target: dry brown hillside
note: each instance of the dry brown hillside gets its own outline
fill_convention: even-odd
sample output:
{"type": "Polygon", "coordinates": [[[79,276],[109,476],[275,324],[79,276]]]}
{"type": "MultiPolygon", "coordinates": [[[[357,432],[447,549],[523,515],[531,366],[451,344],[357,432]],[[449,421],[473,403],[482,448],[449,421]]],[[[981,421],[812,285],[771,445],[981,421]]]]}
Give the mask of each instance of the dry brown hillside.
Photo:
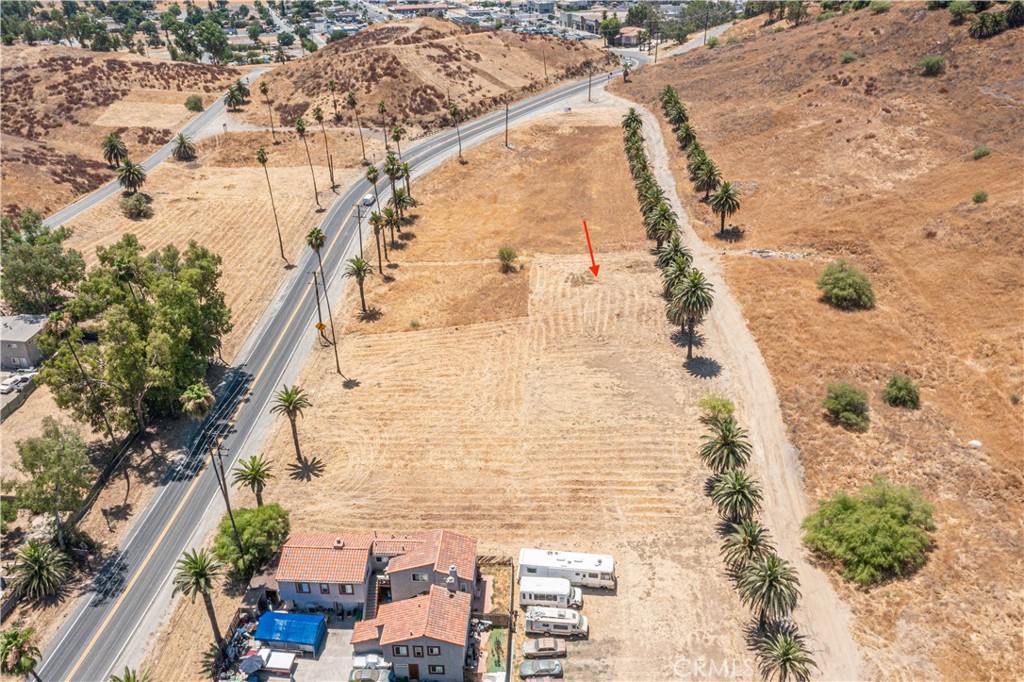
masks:
{"type": "Polygon", "coordinates": [[[718,240],[713,216],[687,181],[682,154],[673,146],[679,190],[700,236],[726,251],[725,271],[772,371],[793,442],[800,450],[809,495],[816,501],[841,489],[854,491],[877,475],[918,486],[936,504],[936,545],[925,566],[913,576],[857,591],[833,572],[840,594],[853,606],[857,636],[871,677],[885,679],[1016,679],[1023,667],[1021,629],[1024,616],[1018,577],[1024,567],[1021,496],[1024,375],[1024,144],[1020,133],[1024,119],[1024,30],[1014,29],[982,42],[968,37],[966,26],[951,25],[948,11],[927,11],[922,3],[894,3],[888,13],[855,12],[778,31],[760,16],[736,27],[739,42],[696,51],[635,73],[630,82],[614,89],[660,113],[657,96],[667,83],[678,89],[708,154],[741,190],[742,209],[730,221],[743,232],[737,241],[718,240]],[[841,256],[869,274],[875,290],[876,308],[861,312],[840,312],[823,303],[814,283],[826,265],[841,256]],[[870,394],[871,427],[861,435],[827,424],[820,405],[828,382],[852,381],[870,394]],[[915,412],[888,407],[880,395],[892,373],[909,374],[921,389],[923,407],[915,412]],[[936,77],[923,76],[917,62],[930,53],[945,57],[945,70],[936,77]],[[984,145],[992,153],[975,161],[973,152],[984,145]],[[985,203],[971,201],[978,191],[988,192],[985,203]],[[840,63],[846,51],[858,55],[852,63],[840,63]],[[788,253],[756,254],[754,248],[788,253]]]}
{"type": "Polygon", "coordinates": [[[8,215],[27,205],[49,214],[112,177],[98,148],[103,137],[114,132],[122,137],[133,159],[139,162],[163,144],[194,114],[183,107],[186,96],[199,93],[208,104],[242,72],[235,68],[162,61],[124,53],[106,54],[59,46],[16,46],[2,47],[3,73],[0,83],[2,149],[3,211],[8,215]]]}
{"type": "MultiPolygon", "coordinates": [[[[464,116],[470,117],[545,86],[545,67],[549,83],[584,74],[588,67],[608,68],[616,62],[605,51],[577,42],[487,29],[430,18],[383,23],[331,44],[308,57],[279,67],[266,76],[276,113],[287,126],[313,106],[320,105],[327,116],[333,112],[333,102],[326,85],[330,79],[338,83],[338,113],[347,120],[348,111],[344,103],[346,92],[354,91],[364,126],[379,127],[378,103],[385,101],[390,117],[394,117],[411,132],[438,127],[446,122],[448,98],[458,105],[464,116]]],[[[266,124],[266,110],[252,107],[246,117],[253,123],[266,124]]]]}

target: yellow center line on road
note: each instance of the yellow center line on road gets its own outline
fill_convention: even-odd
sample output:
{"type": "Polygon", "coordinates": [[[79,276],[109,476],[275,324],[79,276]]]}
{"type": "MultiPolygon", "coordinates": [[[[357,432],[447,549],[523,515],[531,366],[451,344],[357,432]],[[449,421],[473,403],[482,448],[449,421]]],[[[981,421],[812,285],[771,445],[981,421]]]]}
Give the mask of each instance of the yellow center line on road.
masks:
{"type": "MultiPolygon", "coordinates": [[[[193,493],[206,467],[205,463],[203,468],[198,472],[170,518],[124,590],[68,674],[68,680],[72,679],[87,657],[133,587],[166,536],[174,522],[193,493]]],[[[266,369],[301,308],[301,304],[296,307],[251,383],[250,387],[229,420],[233,423],[245,403],[245,399],[250,395],[266,369]]],[[[351,208],[339,225],[338,229],[328,248],[328,254],[333,249],[353,213],[351,208]]],[[[304,299],[312,288],[312,284],[307,284],[300,301],[304,299]]]]}

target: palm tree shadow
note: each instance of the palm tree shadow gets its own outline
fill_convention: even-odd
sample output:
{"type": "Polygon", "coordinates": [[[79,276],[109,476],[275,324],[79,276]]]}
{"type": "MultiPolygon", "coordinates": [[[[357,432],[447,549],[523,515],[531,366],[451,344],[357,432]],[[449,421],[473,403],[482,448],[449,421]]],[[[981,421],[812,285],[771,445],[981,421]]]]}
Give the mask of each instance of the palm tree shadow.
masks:
{"type": "Polygon", "coordinates": [[[371,322],[379,320],[383,314],[380,308],[372,307],[365,310],[367,311],[359,313],[359,320],[366,322],[371,322]]]}
{"type": "MultiPolygon", "coordinates": [[[[407,231],[399,234],[399,239],[404,242],[408,242],[416,238],[416,233],[407,231]]],[[[404,249],[404,244],[403,247],[404,249]]]]}
{"type": "MultiPolygon", "coordinates": [[[[717,476],[713,474],[707,478],[703,486],[703,491],[705,495],[709,497],[712,495],[714,484],[716,480],[717,476]]],[[[720,526],[726,523],[721,521],[720,526]]]]}
{"type": "Polygon", "coordinates": [[[296,264],[289,262],[284,266],[284,270],[289,271],[294,269],[298,266],[296,264]]]}
{"type": "Polygon", "coordinates": [[[684,364],[684,366],[690,374],[696,377],[706,379],[713,378],[719,375],[722,369],[722,365],[717,361],[711,358],[699,357],[700,356],[687,360],[684,364]]]}
{"type": "Polygon", "coordinates": [[[716,230],[714,234],[716,239],[732,243],[734,243],[742,240],[745,235],[745,231],[738,226],[731,226],[724,231],[716,230]]]}
{"type": "MultiPolygon", "coordinates": [[[[688,347],[688,334],[678,328],[671,336],[670,338],[673,343],[679,347],[684,349],[688,347]]],[[[704,344],[704,336],[699,330],[694,332],[693,348],[701,348],[704,344]]]]}
{"type": "Polygon", "coordinates": [[[356,388],[360,386],[361,382],[357,379],[349,378],[344,380],[343,384],[343,388],[347,390],[351,390],[356,388]]]}
{"type": "Polygon", "coordinates": [[[301,455],[296,462],[288,465],[289,477],[294,480],[310,482],[314,478],[318,478],[322,476],[325,470],[325,464],[319,457],[308,459],[301,455]]]}

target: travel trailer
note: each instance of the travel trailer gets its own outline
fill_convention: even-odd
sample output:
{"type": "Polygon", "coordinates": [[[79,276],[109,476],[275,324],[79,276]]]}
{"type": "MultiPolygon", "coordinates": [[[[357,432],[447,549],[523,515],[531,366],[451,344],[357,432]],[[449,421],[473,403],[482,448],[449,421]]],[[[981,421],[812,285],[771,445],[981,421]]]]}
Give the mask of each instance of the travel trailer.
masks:
{"type": "Polygon", "coordinates": [[[574,638],[581,637],[589,637],[589,626],[587,618],[575,610],[546,607],[531,607],[526,614],[526,633],[544,634],[574,638]]]}
{"type": "Polygon", "coordinates": [[[519,578],[538,577],[565,578],[572,586],[610,589],[615,589],[616,585],[613,556],[605,555],[522,548],[519,557],[519,578]]]}

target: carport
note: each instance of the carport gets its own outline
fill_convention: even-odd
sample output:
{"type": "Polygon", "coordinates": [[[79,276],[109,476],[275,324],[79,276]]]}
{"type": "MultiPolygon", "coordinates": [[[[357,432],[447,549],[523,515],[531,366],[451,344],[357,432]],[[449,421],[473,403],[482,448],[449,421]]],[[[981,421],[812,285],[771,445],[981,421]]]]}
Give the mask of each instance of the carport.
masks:
{"type": "Polygon", "coordinates": [[[303,652],[315,657],[321,652],[327,633],[326,620],[324,615],[275,612],[266,612],[260,618],[253,638],[263,643],[267,647],[277,650],[303,652]]]}

